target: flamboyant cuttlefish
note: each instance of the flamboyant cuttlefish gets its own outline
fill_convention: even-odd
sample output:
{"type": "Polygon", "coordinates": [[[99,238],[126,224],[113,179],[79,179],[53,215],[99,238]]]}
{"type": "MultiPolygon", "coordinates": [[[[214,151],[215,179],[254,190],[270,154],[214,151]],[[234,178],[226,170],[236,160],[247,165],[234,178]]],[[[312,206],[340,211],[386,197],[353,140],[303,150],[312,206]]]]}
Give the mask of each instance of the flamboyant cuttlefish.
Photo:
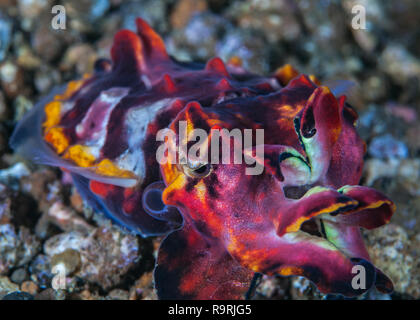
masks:
{"type": "Polygon", "coordinates": [[[38,163],[61,167],[70,173],[79,192],[94,209],[105,214],[120,225],[143,236],[167,235],[160,246],[154,274],[158,298],[212,299],[237,299],[245,296],[255,273],[304,276],[314,282],[321,292],[353,296],[361,294],[374,285],[380,291],[391,293],[393,286],[389,278],[371,263],[360,233],[360,228],[372,229],[388,222],[395,209],[391,200],[373,189],[357,185],[361,176],[365,146],[355,131],[357,114],[345,99],[319,83],[315,77],[300,74],[288,64],[269,77],[252,74],[242,68],[239,59],[233,59],[226,65],[218,58],[211,59],[206,65],[179,62],[168,55],[162,40],[145,21],[137,19],[137,33],[125,30],[116,33],[111,52],[112,61],[98,60],[94,72],[55,91],[38,104],[18,125],[11,140],[14,149],[38,163]],[[200,146],[216,151],[212,141],[218,139],[232,147],[229,156],[238,150],[238,141],[225,132],[265,130],[263,144],[252,143],[245,148],[239,148],[241,158],[253,157],[263,169],[259,174],[247,174],[248,162],[181,162],[179,147],[165,150],[166,160],[158,163],[156,153],[161,145],[176,146],[183,141],[178,132],[181,122],[186,124],[187,138],[196,128],[209,134],[200,146]],[[354,266],[362,266],[365,277],[363,285],[354,285],[354,266]],[[156,136],[164,127],[175,133],[159,140],[156,136]],[[263,154],[254,155],[257,147],[263,147],[263,154]],[[228,129],[216,136],[210,133],[222,129],[228,129]]]}

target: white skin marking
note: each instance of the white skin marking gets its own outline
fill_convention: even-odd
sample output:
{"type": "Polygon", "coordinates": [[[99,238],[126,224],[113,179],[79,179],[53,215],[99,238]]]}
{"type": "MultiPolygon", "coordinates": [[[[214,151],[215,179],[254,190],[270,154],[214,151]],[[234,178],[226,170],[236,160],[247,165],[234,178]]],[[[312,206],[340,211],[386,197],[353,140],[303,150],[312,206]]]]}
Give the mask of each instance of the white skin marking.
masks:
{"type": "Polygon", "coordinates": [[[127,113],[125,117],[124,126],[126,129],[128,140],[128,149],[116,159],[116,163],[120,168],[134,172],[139,177],[144,177],[146,169],[145,164],[144,154],[142,147],[146,134],[146,129],[150,122],[154,120],[158,112],[165,107],[172,104],[173,99],[163,99],[148,105],[139,105],[141,106],[131,108],[127,113]]]}
{"type": "Polygon", "coordinates": [[[90,151],[95,157],[99,157],[101,149],[105,143],[107,127],[112,111],[115,107],[128,92],[129,88],[122,88],[116,87],[102,92],[97,99],[93,102],[88,111],[80,123],[76,127],[76,133],[81,140],[79,143],[90,147],[90,151]],[[102,118],[100,122],[94,122],[97,117],[102,118]],[[90,127],[93,122],[96,127],[90,127]]]}

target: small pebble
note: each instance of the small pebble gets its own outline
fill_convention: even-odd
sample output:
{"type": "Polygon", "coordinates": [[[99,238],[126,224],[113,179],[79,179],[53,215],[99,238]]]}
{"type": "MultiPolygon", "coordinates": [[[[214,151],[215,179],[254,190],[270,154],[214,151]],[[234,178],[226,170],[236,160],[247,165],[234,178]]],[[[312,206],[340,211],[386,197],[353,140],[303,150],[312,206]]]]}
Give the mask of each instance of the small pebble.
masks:
{"type": "Polygon", "coordinates": [[[11,41],[12,21],[7,17],[1,13],[0,14],[0,61],[1,61],[7,56],[7,52],[11,41]]]}
{"type": "Polygon", "coordinates": [[[0,276],[0,299],[6,295],[12,292],[18,291],[19,289],[18,285],[12,282],[11,282],[9,278],[4,276],[0,276]]]}
{"type": "Polygon", "coordinates": [[[129,298],[129,292],[125,290],[119,289],[113,289],[113,290],[109,292],[108,296],[105,298],[112,300],[128,300],[129,298]]]}
{"type": "Polygon", "coordinates": [[[39,288],[37,284],[35,282],[31,281],[24,281],[21,285],[21,291],[27,292],[28,293],[32,295],[34,295],[38,293],[39,288]]]}
{"type": "Polygon", "coordinates": [[[78,269],[81,263],[81,260],[79,252],[75,250],[71,249],[66,249],[66,250],[60,253],[54,255],[51,259],[51,265],[54,270],[54,267],[61,263],[63,264],[66,275],[70,275],[78,269]]]}
{"type": "Polygon", "coordinates": [[[400,158],[408,158],[408,148],[403,142],[398,140],[388,133],[384,135],[373,138],[369,146],[369,152],[372,157],[377,158],[385,159],[400,158]]]}
{"type": "Polygon", "coordinates": [[[24,268],[20,268],[16,270],[12,273],[12,274],[10,278],[14,283],[21,284],[25,279],[26,281],[27,276],[28,276],[27,272],[24,268]]]}

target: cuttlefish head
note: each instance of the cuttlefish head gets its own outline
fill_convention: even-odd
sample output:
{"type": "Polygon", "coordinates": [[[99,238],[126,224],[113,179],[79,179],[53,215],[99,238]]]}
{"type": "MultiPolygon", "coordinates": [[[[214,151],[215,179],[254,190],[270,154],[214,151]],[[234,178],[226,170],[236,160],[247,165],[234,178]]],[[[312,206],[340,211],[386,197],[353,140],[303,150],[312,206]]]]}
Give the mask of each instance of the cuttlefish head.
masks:
{"type": "Polygon", "coordinates": [[[285,145],[263,144],[255,131],[250,143],[246,143],[244,127],[238,130],[242,135],[242,141],[235,136],[231,122],[222,120],[214,110],[203,108],[196,102],[190,103],[171,124],[170,133],[164,136],[165,146],[161,151],[165,159],[159,163],[166,187],[162,192],[162,200],[166,205],[175,206],[181,211],[188,226],[211,243],[217,243],[218,250],[225,250],[235,263],[248,270],[265,274],[298,275],[306,277],[315,283],[320,291],[326,293],[337,293],[349,296],[359,295],[374,285],[383,292],[392,292],[392,281],[371,263],[360,233],[360,228],[372,229],[387,223],[395,210],[393,202],[376,190],[356,185],[360,179],[364,146],[354,128],[356,115],[352,108],[345,103],[344,98],[336,99],[326,86],[315,89],[305,104],[290,123],[295,129],[296,138],[302,148],[285,145]]]}

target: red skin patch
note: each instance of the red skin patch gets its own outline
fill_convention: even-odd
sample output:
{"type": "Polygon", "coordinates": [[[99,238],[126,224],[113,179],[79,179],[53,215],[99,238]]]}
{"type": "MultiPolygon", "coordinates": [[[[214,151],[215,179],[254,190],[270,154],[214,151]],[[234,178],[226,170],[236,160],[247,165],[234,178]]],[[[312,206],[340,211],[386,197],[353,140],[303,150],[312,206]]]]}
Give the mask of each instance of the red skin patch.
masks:
{"type": "Polygon", "coordinates": [[[92,192],[104,198],[108,197],[111,193],[117,189],[114,185],[106,184],[93,180],[91,181],[90,182],[90,188],[92,192]]]}
{"type": "Polygon", "coordinates": [[[158,294],[161,299],[173,299],[174,297],[186,299],[212,299],[216,300],[229,298],[232,299],[239,299],[243,298],[248,289],[254,273],[244,268],[238,263],[221,247],[219,243],[205,238],[193,228],[190,224],[186,224],[181,231],[176,231],[169,235],[162,244],[159,250],[159,255],[155,272],[155,281],[158,294]]]}

